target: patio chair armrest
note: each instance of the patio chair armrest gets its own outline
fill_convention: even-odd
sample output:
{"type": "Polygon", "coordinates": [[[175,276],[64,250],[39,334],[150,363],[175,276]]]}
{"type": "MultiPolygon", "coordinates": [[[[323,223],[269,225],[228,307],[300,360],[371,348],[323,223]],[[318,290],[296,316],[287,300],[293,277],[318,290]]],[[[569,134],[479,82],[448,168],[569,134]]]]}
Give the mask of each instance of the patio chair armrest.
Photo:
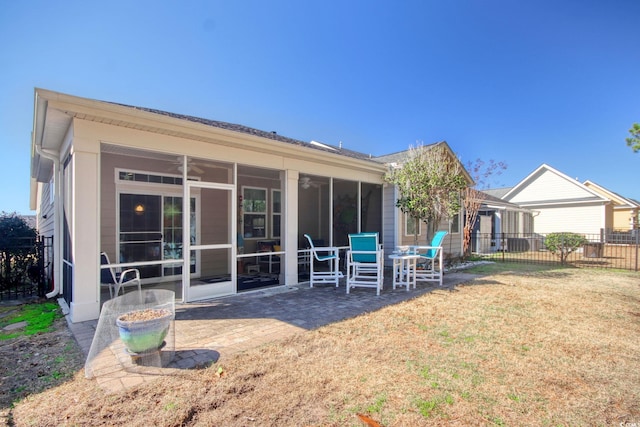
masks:
{"type": "Polygon", "coordinates": [[[313,250],[321,252],[334,252],[338,251],[338,248],[336,247],[317,247],[317,246],[312,249],[313,250]]]}
{"type": "Polygon", "coordinates": [[[120,274],[120,284],[131,281],[135,280],[140,281],[140,274],[138,269],[129,269],[122,271],[120,274]],[[130,275],[133,274],[134,277],[128,278],[126,277],[130,275]]]}

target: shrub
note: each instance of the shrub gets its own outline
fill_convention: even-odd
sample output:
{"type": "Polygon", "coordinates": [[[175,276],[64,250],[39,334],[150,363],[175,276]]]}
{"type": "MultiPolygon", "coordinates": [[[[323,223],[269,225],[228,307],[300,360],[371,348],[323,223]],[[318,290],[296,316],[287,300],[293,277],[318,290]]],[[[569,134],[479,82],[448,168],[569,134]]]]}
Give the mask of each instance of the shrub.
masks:
{"type": "Polygon", "coordinates": [[[556,233],[552,233],[546,236],[545,241],[545,245],[548,250],[554,254],[560,257],[561,263],[564,264],[568,256],[587,242],[586,238],[580,234],[569,232],[558,232],[556,233]]]}
{"type": "Polygon", "coordinates": [[[28,267],[32,265],[36,262],[36,255],[35,246],[36,232],[18,214],[2,212],[0,215],[0,285],[3,290],[7,287],[18,285],[26,280],[28,267]]]}

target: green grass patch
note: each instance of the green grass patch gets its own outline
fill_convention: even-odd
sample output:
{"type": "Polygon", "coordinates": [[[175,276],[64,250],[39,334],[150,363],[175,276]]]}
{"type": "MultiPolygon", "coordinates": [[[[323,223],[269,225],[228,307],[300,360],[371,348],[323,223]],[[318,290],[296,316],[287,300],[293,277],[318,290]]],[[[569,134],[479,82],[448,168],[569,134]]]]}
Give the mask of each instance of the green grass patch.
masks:
{"type": "Polygon", "coordinates": [[[424,418],[428,418],[435,415],[444,415],[443,405],[453,405],[455,401],[453,397],[449,394],[445,395],[439,395],[427,400],[420,398],[416,399],[414,403],[420,413],[424,418]]]}
{"type": "Polygon", "coordinates": [[[9,325],[21,322],[27,322],[26,326],[17,330],[0,332],[0,340],[5,340],[25,335],[27,336],[50,331],[55,320],[63,316],[59,306],[56,303],[48,302],[40,303],[26,304],[15,309],[0,320],[0,329],[9,325]]]}
{"type": "Polygon", "coordinates": [[[375,413],[379,413],[382,409],[387,400],[387,396],[384,394],[379,396],[378,396],[373,403],[366,407],[366,411],[371,414],[375,413]]]}

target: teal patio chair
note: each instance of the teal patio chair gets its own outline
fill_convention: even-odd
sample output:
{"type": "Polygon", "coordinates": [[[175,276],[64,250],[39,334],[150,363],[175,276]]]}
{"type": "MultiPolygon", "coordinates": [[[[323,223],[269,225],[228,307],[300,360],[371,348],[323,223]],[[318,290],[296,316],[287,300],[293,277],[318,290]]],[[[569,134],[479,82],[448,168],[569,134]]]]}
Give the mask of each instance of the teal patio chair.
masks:
{"type": "Polygon", "coordinates": [[[339,285],[339,279],[343,277],[343,273],[339,271],[339,249],[336,247],[316,247],[313,242],[312,238],[308,234],[304,234],[304,237],[308,240],[311,254],[310,259],[310,287],[314,287],[314,283],[334,283],[337,288],[339,285]],[[319,263],[324,263],[328,263],[328,269],[320,269],[319,263]]]}
{"type": "Polygon", "coordinates": [[[437,281],[441,287],[442,286],[443,280],[443,250],[442,243],[445,237],[449,232],[442,230],[436,232],[429,246],[414,246],[413,248],[420,257],[418,261],[418,267],[416,273],[416,281],[437,281]]]}
{"type": "Polygon", "coordinates": [[[383,287],[383,253],[381,245],[379,244],[378,233],[358,233],[349,235],[350,248],[347,253],[347,268],[346,291],[348,295],[351,288],[359,287],[376,288],[376,295],[379,295],[383,287]]]}

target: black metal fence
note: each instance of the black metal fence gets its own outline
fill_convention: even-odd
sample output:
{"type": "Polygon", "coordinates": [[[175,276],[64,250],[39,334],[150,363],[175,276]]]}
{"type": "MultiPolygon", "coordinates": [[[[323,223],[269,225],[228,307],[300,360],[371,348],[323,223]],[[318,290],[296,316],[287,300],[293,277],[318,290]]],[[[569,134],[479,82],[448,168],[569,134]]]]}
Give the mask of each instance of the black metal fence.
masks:
{"type": "Polygon", "coordinates": [[[43,297],[52,288],[53,244],[53,237],[39,236],[35,238],[15,238],[15,244],[0,251],[0,300],[9,300],[30,297],[43,297]]]}
{"type": "Polygon", "coordinates": [[[567,238],[566,245],[560,237],[547,234],[508,234],[504,233],[488,234],[474,233],[471,237],[471,257],[503,262],[555,264],[586,268],[590,267],[619,269],[635,271],[639,271],[640,230],[634,230],[627,232],[608,232],[603,230],[600,234],[586,235],[582,234],[579,245],[567,238]]]}

